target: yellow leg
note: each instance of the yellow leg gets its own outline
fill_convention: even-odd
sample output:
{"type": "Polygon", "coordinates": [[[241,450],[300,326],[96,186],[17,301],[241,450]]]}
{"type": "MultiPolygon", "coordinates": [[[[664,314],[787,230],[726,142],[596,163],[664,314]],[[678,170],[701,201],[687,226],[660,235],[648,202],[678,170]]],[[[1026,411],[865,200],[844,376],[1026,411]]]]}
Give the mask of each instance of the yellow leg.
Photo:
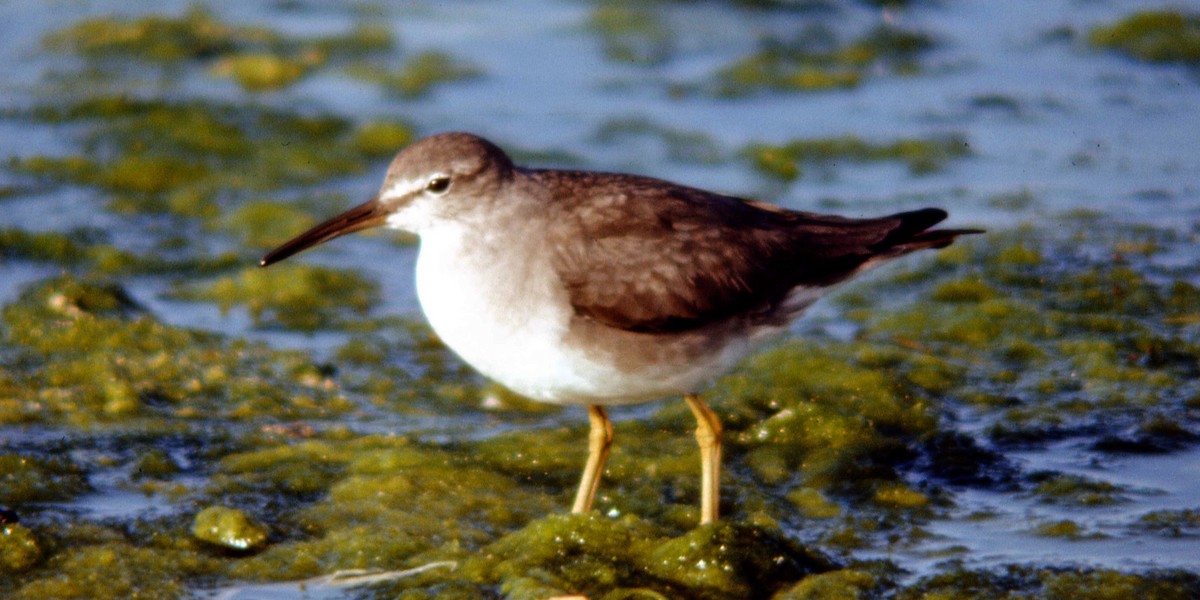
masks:
{"type": "Polygon", "coordinates": [[[582,513],[590,510],[609,451],[613,437],[613,428],[603,407],[596,405],[588,405],[588,412],[590,425],[589,442],[589,454],[572,509],[572,513],[582,513]]]}
{"type": "Polygon", "coordinates": [[[718,417],[696,394],[688,394],[683,397],[697,419],[696,438],[700,449],[702,474],[701,489],[701,525],[715,522],[718,517],[719,483],[722,427],[718,417]]]}

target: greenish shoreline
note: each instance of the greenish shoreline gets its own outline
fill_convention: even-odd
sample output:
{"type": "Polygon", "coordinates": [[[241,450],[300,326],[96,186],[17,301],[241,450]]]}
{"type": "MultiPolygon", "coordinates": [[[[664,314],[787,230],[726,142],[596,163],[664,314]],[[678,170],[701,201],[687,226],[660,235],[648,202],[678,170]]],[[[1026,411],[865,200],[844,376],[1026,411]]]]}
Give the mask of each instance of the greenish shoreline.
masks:
{"type": "MultiPolygon", "coordinates": [[[[0,596],[7,598],[176,598],[258,584],[300,582],[342,571],[415,572],[345,591],[369,598],[540,598],[579,593],[596,599],[689,598],[857,599],[1056,598],[1169,600],[1200,597],[1200,569],[1113,569],[1065,562],[977,567],[968,549],[938,540],[932,524],[956,515],[965,491],[981,491],[1046,509],[1029,518],[1027,535],[1070,545],[1111,538],[1193,540],[1200,536],[1200,507],[1135,510],[1099,523],[1094,512],[1155,497],[1157,491],[1013,460],[1017,451],[1068,442],[1095,461],[1195,451],[1200,438],[1200,264],[1177,260],[1197,247],[1200,230],[1132,225],[1102,211],[1047,215],[1040,224],[996,231],[905,262],[838,293],[824,318],[854,331],[848,338],[817,326],[756,356],[704,393],[727,425],[721,523],[697,528],[697,462],[685,406],[669,399],[654,406],[643,420],[618,421],[614,451],[592,514],[564,515],[586,450],[583,415],[532,403],[482,382],[417,318],[382,315],[381,286],[367,271],[301,263],[263,272],[255,264],[264,250],[352,201],[320,186],[384,167],[392,152],[419,136],[418,126],[403,119],[357,120],[323,111],[279,108],[264,96],[334,71],[406,101],[489,76],[465,56],[405,49],[388,31],[359,22],[333,36],[288,36],[264,27],[234,26],[199,8],[179,15],[86,19],[47,37],[45,48],[78,62],[78,88],[2,114],[5,122],[61,129],[76,148],[64,154],[9,157],[2,167],[18,183],[0,189],[0,205],[66,189],[146,234],[140,246],[100,228],[0,227],[0,262],[47,269],[0,310],[0,508],[0,596]],[[328,356],[180,326],[135,297],[139,278],[155,278],[166,302],[244,315],[257,332],[341,335],[328,356]],[[173,82],[185,73],[236,86],[249,99],[219,101],[93,88],[94,80],[173,82]],[[503,422],[485,435],[455,437],[416,427],[381,433],[375,421],[384,412],[397,423],[435,416],[503,422]],[[97,495],[131,493],[153,508],[114,516],[94,512],[97,495]],[[900,560],[872,558],[919,549],[943,557],[926,573],[906,573],[900,560]]],[[[922,59],[941,42],[923,33],[884,27],[849,40],[827,39],[817,30],[794,39],[764,38],[756,51],[703,79],[672,85],[669,93],[717,97],[819,92],[869,85],[874,78],[923,76],[922,59]]],[[[836,174],[866,162],[903,166],[917,178],[972,159],[966,135],[866,139],[852,134],[723,148],[714,137],[632,118],[598,127],[598,143],[641,137],[662,141],[676,160],[692,164],[739,164],[771,185],[836,174]]],[[[600,3],[586,23],[608,59],[649,69],[680,50],[653,13],[622,3],[600,3]]],[[[1086,37],[1090,48],[1154,62],[1196,62],[1162,47],[1192,49],[1196,17],[1151,12],[1097,28],[1086,37]]],[[[1015,210],[1041,203],[1037,193],[1022,189],[990,201],[1015,210]]],[[[380,252],[410,253],[411,238],[397,238],[380,252]]],[[[983,524],[998,517],[982,511],[965,518],[983,524]]],[[[573,157],[526,147],[525,155],[573,157]]]]}

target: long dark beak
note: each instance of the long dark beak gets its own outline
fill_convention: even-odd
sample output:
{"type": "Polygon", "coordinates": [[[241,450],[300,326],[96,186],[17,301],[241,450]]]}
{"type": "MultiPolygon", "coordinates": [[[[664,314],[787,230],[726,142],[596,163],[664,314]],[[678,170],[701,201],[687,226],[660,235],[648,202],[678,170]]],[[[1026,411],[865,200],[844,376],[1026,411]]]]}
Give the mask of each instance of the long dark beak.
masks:
{"type": "Polygon", "coordinates": [[[387,213],[376,198],[350,209],[315,226],[266,254],[260,262],[260,266],[264,267],[287,258],[308,248],[346,234],[383,224],[386,219],[387,213]]]}

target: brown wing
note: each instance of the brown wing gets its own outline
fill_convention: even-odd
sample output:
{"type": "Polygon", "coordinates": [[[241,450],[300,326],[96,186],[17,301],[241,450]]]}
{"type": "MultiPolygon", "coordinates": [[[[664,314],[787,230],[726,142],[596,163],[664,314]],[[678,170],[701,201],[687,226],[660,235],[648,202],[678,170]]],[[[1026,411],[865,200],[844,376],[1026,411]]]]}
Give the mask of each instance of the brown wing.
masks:
{"type": "Polygon", "coordinates": [[[950,243],[961,231],[925,232],[927,228],[945,218],[944,210],[929,209],[874,219],[852,219],[795,212],[643,177],[601,173],[537,171],[530,173],[552,191],[551,243],[556,249],[555,266],[567,288],[577,314],[619,329],[649,332],[685,331],[729,316],[772,308],[782,302],[792,289],[803,286],[829,286],[846,278],[867,260],[950,243]]]}

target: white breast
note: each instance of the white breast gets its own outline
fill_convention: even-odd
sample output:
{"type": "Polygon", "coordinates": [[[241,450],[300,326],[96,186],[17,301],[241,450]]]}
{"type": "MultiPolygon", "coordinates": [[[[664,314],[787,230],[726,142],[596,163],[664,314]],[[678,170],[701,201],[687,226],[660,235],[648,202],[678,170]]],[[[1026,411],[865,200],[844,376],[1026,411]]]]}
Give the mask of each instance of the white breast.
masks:
{"type": "Polygon", "coordinates": [[[442,226],[423,232],[416,270],[417,295],[429,322],[441,339],[467,362],[488,377],[530,398],[557,403],[575,403],[598,388],[588,369],[562,342],[571,318],[570,306],[543,253],[538,252],[533,239],[480,239],[477,232],[454,226],[442,226]],[[513,244],[527,246],[524,252],[515,252],[513,244]],[[508,245],[501,251],[492,251],[500,244],[508,245]]]}

